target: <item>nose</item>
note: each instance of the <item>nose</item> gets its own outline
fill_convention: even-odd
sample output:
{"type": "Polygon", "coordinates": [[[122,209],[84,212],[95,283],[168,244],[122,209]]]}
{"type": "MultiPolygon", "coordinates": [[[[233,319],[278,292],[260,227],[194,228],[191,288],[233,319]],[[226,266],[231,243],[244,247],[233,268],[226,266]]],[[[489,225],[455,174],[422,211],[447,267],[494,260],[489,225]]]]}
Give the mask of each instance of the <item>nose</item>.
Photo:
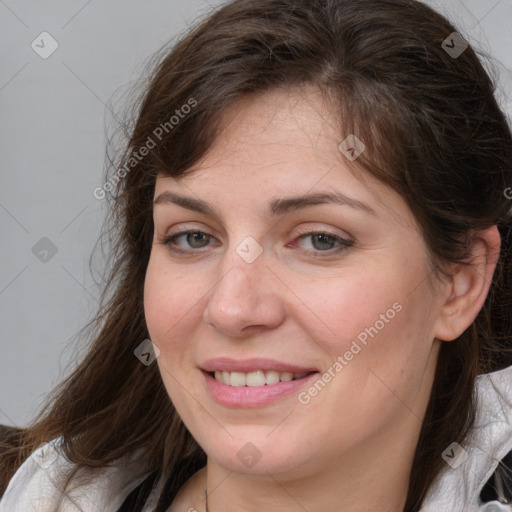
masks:
{"type": "Polygon", "coordinates": [[[252,261],[243,257],[234,248],[226,253],[217,282],[214,286],[203,313],[203,320],[219,331],[225,336],[235,338],[241,338],[253,333],[255,329],[270,329],[278,327],[285,320],[285,309],[281,295],[282,291],[282,284],[268,267],[268,260],[265,256],[265,251],[252,261]]]}

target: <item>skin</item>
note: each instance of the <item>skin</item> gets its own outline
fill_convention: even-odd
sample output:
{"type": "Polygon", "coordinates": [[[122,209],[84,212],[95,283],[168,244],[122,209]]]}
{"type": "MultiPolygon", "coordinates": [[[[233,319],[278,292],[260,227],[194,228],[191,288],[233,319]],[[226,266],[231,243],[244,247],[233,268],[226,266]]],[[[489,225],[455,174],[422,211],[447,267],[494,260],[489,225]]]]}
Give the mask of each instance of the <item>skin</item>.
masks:
{"type": "Polygon", "coordinates": [[[454,340],[473,320],[485,300],[499,250],[499,235],[494,227],[483,233],[475,249],[474,266],[454,266],[452,277],[433,284],[426,246],[414,217],[402,198],[387,186],[353,169],[338,148],[341,138],[330,108],[315,89],[270,92],[244,101],[224,113],[223,130],[211,149],[190,175],[177,179],[158,175],[154,197],[168,191],[211,202],[216,215],[195,212],[169,202],[154,205],[155,236],[145,282],[145,313],[150,337],[161,352],[157,361],[166,389],[184,423],[208,455],[208,464],[184,485],[169,511],[204,510],[204,490],[207,483],[209,511],[319,511],[331,510],[396,512],[404,508],[413,456],[431,390],[441,340],[454,340]],[[209,358],[223,356],[234,358],[265,357],[327,371],[364,329],[374,325],[397,302],[402,308],[307,405],[299,402],[296,393],[260,408],[229,408],[216,403],[209,394],[199,367],[209,358]],[[271,218],[264,213],[270,200],[305,193],[335,190],[370,206],[375,214],[334,202],[312,206],[271,218]],[[172,252],[164,237],[193,228],[212,236],[195,242],[182,235],[173,245],[189,250],[189,256],[172,252]],[[264,252],[250,264],[235,249],[248,235],[256,239],[264,252]],[[354,242],[338,254],[331,254],[339,245],[335,240],[319,241],[313,236],[298,238],[309,231],[326,231],[354,242]],[[237,458],[237,452],[249,441],[261,452],[261,459],[249,469],[237,458]]]}

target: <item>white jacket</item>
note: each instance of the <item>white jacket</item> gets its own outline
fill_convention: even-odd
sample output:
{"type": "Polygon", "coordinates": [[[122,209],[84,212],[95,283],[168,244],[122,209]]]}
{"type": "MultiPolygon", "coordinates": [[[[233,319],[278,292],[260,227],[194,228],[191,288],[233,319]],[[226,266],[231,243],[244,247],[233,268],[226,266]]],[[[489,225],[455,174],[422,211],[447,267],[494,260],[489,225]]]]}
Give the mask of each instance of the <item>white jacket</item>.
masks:
{"type": "MultiPolygon", "coordinates": [[[[512,505],[504,505],[495,501],[482,504],[479,498],[480,491],[495,470],[499,462],[512,448],[512,366],[501,371],[479,376],[476,382],[478,397],[478,406],[475,426],[463,448],[450,445],[443,454],[447,464],[445,470],[432,485],[424,502],[421,512],[512,512],[512,505]]],[[[0,503],[0,512],[54,512],[66,477],[73,465],[58,450],[59,438],[38,448],[20,467],[11,480],[0,503]]],[[[91,484],[66,493],[58,512],[116,512],[130,492],[147,477],[148,473],[141,473],[125,456],[114,466],[95,470],[97,475],[91,484]]],[[[154,491],[143,512],[152,512],[158,499],[154,491]]]]}

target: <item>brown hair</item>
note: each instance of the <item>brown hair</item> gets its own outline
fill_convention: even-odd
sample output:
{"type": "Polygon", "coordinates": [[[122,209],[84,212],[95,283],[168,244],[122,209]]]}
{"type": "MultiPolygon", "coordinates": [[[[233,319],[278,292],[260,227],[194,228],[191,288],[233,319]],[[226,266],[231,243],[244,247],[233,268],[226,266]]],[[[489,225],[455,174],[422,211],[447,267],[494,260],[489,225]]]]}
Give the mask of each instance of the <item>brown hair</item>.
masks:
{"type": "Polygon", "coordinates": [[[109,274],[90,349],[72,374],[56,388],[40,415],[19,437],[14,448],[2,454],[3,484],[7,483],[21,462],[41,443],[61,435],[66,456],[80,467],[103,467],[122,456],[142,448],[144,468],[173,476],[171,494],[207,459],[181,421],[166,392],[156,364],[145,367],[134,355],[134,350],[148,335],[143,312],[143,285],[153,237],[152,202],[157,172],[182,177],[208,150],[221,128],[220,115],[238,99],[273,89],[314,85],[335,103],[341,128],[340,141],[353,132],[367,145],[356,165],[400,192],[420,224],[436,269],[442,270],[444,262],[466,262],[475,233],[497,223],[502,239],[501,253],[489,295],[475,322],[455,341],[442,344],[432,393],[415,454],[405,512],[418,510],[430,485],[443,468],[441,453],[452,441],[463,442],[473,422],[476,406],[473,391],[475,376],[511,365],[512,303],[511,218],[504,190],[512,185],[512,136],[506,120],[495,99],[493,83],[471,46],[455,59],[441,45],[456,29],[443,17],[416,0],[234,0],[213,13],[160,58],[140,103],[130,140],[111,181],[117,184],[109,223],[114,244],[109,274]],[[197,102],[176,124],[168,122],[179,108],[197,102]],[[157,143],[144,158],[134,158],[147,143],[151,136],[157,143]],[[166,125],[165,137],[156,141],[155,129],[166,125]]]}

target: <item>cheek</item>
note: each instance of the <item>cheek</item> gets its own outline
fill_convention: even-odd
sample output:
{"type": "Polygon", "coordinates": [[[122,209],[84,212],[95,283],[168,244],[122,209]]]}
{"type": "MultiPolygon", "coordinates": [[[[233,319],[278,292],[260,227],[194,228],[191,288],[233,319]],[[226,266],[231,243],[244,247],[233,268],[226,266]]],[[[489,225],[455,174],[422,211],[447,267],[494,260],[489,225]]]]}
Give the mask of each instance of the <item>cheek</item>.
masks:
{"type": "Polygon", "coordinates": [[[203,296],[206,291],[200,289],[200,280],[192,274],[183,275],[178,267],[174,267],[161,255],[150,258],[145,278],[144,289],[144,308],[146,323],[150,339],[161,350],[157,362],[162,380],[169,396],[176,408],[186,415],[189,408],[188,395],[183,393],[183,382],[197,382],[197,376],[193,377],[194,365],[189,362],[193,356],[193,348],[190,343],[190,335],[201,314],[198,305],[199,298],[203,296]]]}
{"type": "Polygon", "coordinates": [[[417,272],[413,269],[402,268],[390,272],[354,274],[343,279],[327,281],[320,292],[317,288],[302,289],[301,293],[312,298],[311,309],[318,313],[318,318],[310,312],[301,316],[301,327],[322,351],[325,355],[322,369],[326,384],[304,390],[307,396],[302,395],[303,401],[310,400],[304,409],[305,421],[312,421],[318,429],[318,417],[326,418],[325,411],[343,411],[341,417],[335,414],[332,419],[325,419],[321,426],[325,436],[344,436],[347,432],[355,439],[360,436],[367,435],[393,418],[421,409],[417,403],[432,345],[427,314],[429,296],[425,282],[411,294],[410,280],[404,277],[409,270],[411,276],[417,272]]]}
{"type": "Polygon", "coordinates": [[[432,344],[428,342],[431,337],[431,320],[429,316],[429,304],[433,299],[425,277],[427,270],[424,260],[419,254],[417,260],[402,261],[398,258],[381,263],[378,267],[354,269],[350,272],[331,276],[314,282],[296,282],[295,294],[309,307],[300,306],[301,311],[296,311],[294,317],[301,325],[302,330],[308,334],[308,338],[321,345],[327,356],[325,362],[327,368],[340,356],[346,356],[355,378],[365,380],[369,368],[383,368],[385,372],[408,365],[410,373],[425,365],[432,344]],[[416,358],[413,364],[408,361],[412,358],[416,358]]]}
{"type": "Polygon", "coordinates": [[[397,316],[398,304],[393,310],[393,305],[401,300],[401,295],[393,275],[387,276],[382,272],[360,272],[354,271],[349,274],[329,277],[314,284],[308,283],[296,284],[296,294],[308,308],[304,308],[304,313],[295,315],[311,339],[322,343],[329,353],[334,357],[349,349],[351,341],[361,334],[360,339],[364,341],[365,329],[372,327],[376,323],[380,331],[388,328],[397,316]],[[381,314],[389,323],[383,323],[381,314]]]}
{"type": "Polygon", "coordinates": [[[160,258],[151,256],[145,277],[144,290],[144,309],[146,322],[151,340],[158,346],[161,351],[169,350],[169,342],[172,342],[174,355],[179,347],[181,339],[186,344],[186,338],[179,334],[192,327],[190,323],[199,312],[198,302],[205,292],[200,286],[200,280],[191,273],[184,274],[164,261],[160,258]]]}

